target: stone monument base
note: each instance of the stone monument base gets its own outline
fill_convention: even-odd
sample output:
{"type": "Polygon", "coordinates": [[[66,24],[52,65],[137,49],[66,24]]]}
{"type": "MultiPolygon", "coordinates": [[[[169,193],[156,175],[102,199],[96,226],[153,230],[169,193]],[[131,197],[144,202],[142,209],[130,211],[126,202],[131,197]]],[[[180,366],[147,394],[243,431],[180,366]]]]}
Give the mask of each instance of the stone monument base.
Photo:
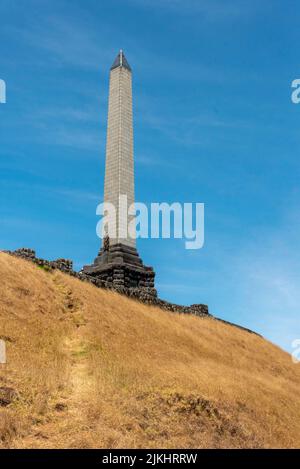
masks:
{"type": "Polygon", "coordinates": [[[139,297],[143,296],[145,300],[157,297],[157,292],[154,286],[155,273],[152,267],[145,266],[142,261],[136,249],[120,243],[112,245],[107,249],[101,248],[99,253],[92,265],[84,266],[81,272],[83,275],[93,279],[93,281],[96,285],[114,289],[120,292],[125,292],[131,296],[139,297]]]}

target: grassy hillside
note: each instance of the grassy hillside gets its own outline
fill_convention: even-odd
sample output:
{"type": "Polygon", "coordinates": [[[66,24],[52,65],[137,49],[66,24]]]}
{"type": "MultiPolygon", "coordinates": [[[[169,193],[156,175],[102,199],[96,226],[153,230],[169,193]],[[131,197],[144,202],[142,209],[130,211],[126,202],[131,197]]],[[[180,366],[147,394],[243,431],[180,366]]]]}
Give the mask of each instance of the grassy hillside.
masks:
{"type": "Polygon", "coordinates": [[[169,313],[94,287],[59,272],[48,273],[25,261],[0,253],[0,338],[6,338],[8,361],[6,366],[0,365],[0,387],[14,389],[16,396],[9,405],[0,405],[0,447],[22,448],[149,447],[190,447],[300,447],[300,367],[293,364],[288,354],[260,337],[214,320],[169,313]]]}

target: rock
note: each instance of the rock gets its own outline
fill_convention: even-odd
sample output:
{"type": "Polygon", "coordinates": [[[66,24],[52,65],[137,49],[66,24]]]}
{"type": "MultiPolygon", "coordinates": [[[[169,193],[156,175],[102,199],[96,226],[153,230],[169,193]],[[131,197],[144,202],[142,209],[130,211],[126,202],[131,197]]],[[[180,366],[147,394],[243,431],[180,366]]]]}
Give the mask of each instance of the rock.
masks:
{"type": "Polygon", "coordinates": [[[14,400],[18,398],[18,394],[16,390],[10,387],[3,386],[5,387],[0,387],[0,405],[1,407],[5,407],[12,403],[13,401],[14,400]]]}
{"type": "Polygon", "coordinates": [[[15,339],[9,336],[3,335],[0,334],[0,340],[2,340],[6,342],[13,343],[15,342],[15,339]]]}
{"type": "Polygon", "coordinates": [[[62,402],[58,403],[55,406],[55,410],[59,412],[61,412],[67,410],[68,408],[67,404],[61,403],[62,402]]]}

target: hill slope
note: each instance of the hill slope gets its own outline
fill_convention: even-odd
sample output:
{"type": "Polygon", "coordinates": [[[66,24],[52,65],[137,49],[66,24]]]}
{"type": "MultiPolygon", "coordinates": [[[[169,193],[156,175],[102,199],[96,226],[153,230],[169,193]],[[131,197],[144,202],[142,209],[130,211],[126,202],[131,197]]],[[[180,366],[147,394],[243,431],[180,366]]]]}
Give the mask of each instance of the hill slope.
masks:
{"type": "Polygon", "coordinates": [[[214,320],[171,313],[135,302],[112,292],[105,291],[58,272],[48,273],[25,261],[0,253],[0,338],[6,339],[8,364],[0,366],[0,446],[21,448],[30,447],[201,447],[300,447],[300,368],[292,363],[289,355],[260,337],[214,320]],[[8,387],[16,391],[16,398],[8,405],[1,397],[8,387]]]}

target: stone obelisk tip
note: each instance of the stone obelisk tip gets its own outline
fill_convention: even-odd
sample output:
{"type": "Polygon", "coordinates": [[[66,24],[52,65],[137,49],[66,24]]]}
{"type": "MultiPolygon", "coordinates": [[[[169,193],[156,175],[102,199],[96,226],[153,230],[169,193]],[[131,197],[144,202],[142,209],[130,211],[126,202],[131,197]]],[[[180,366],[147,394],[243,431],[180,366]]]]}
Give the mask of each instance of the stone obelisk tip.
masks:
{"type": "Polygon", "coordinates": [[[122,49],[121,48],[118,54],[111,67],[111,71],[112,70],[119,67],[123,67],[130,71],[131,71],[131,68],[126,58],[122,49]]]}

